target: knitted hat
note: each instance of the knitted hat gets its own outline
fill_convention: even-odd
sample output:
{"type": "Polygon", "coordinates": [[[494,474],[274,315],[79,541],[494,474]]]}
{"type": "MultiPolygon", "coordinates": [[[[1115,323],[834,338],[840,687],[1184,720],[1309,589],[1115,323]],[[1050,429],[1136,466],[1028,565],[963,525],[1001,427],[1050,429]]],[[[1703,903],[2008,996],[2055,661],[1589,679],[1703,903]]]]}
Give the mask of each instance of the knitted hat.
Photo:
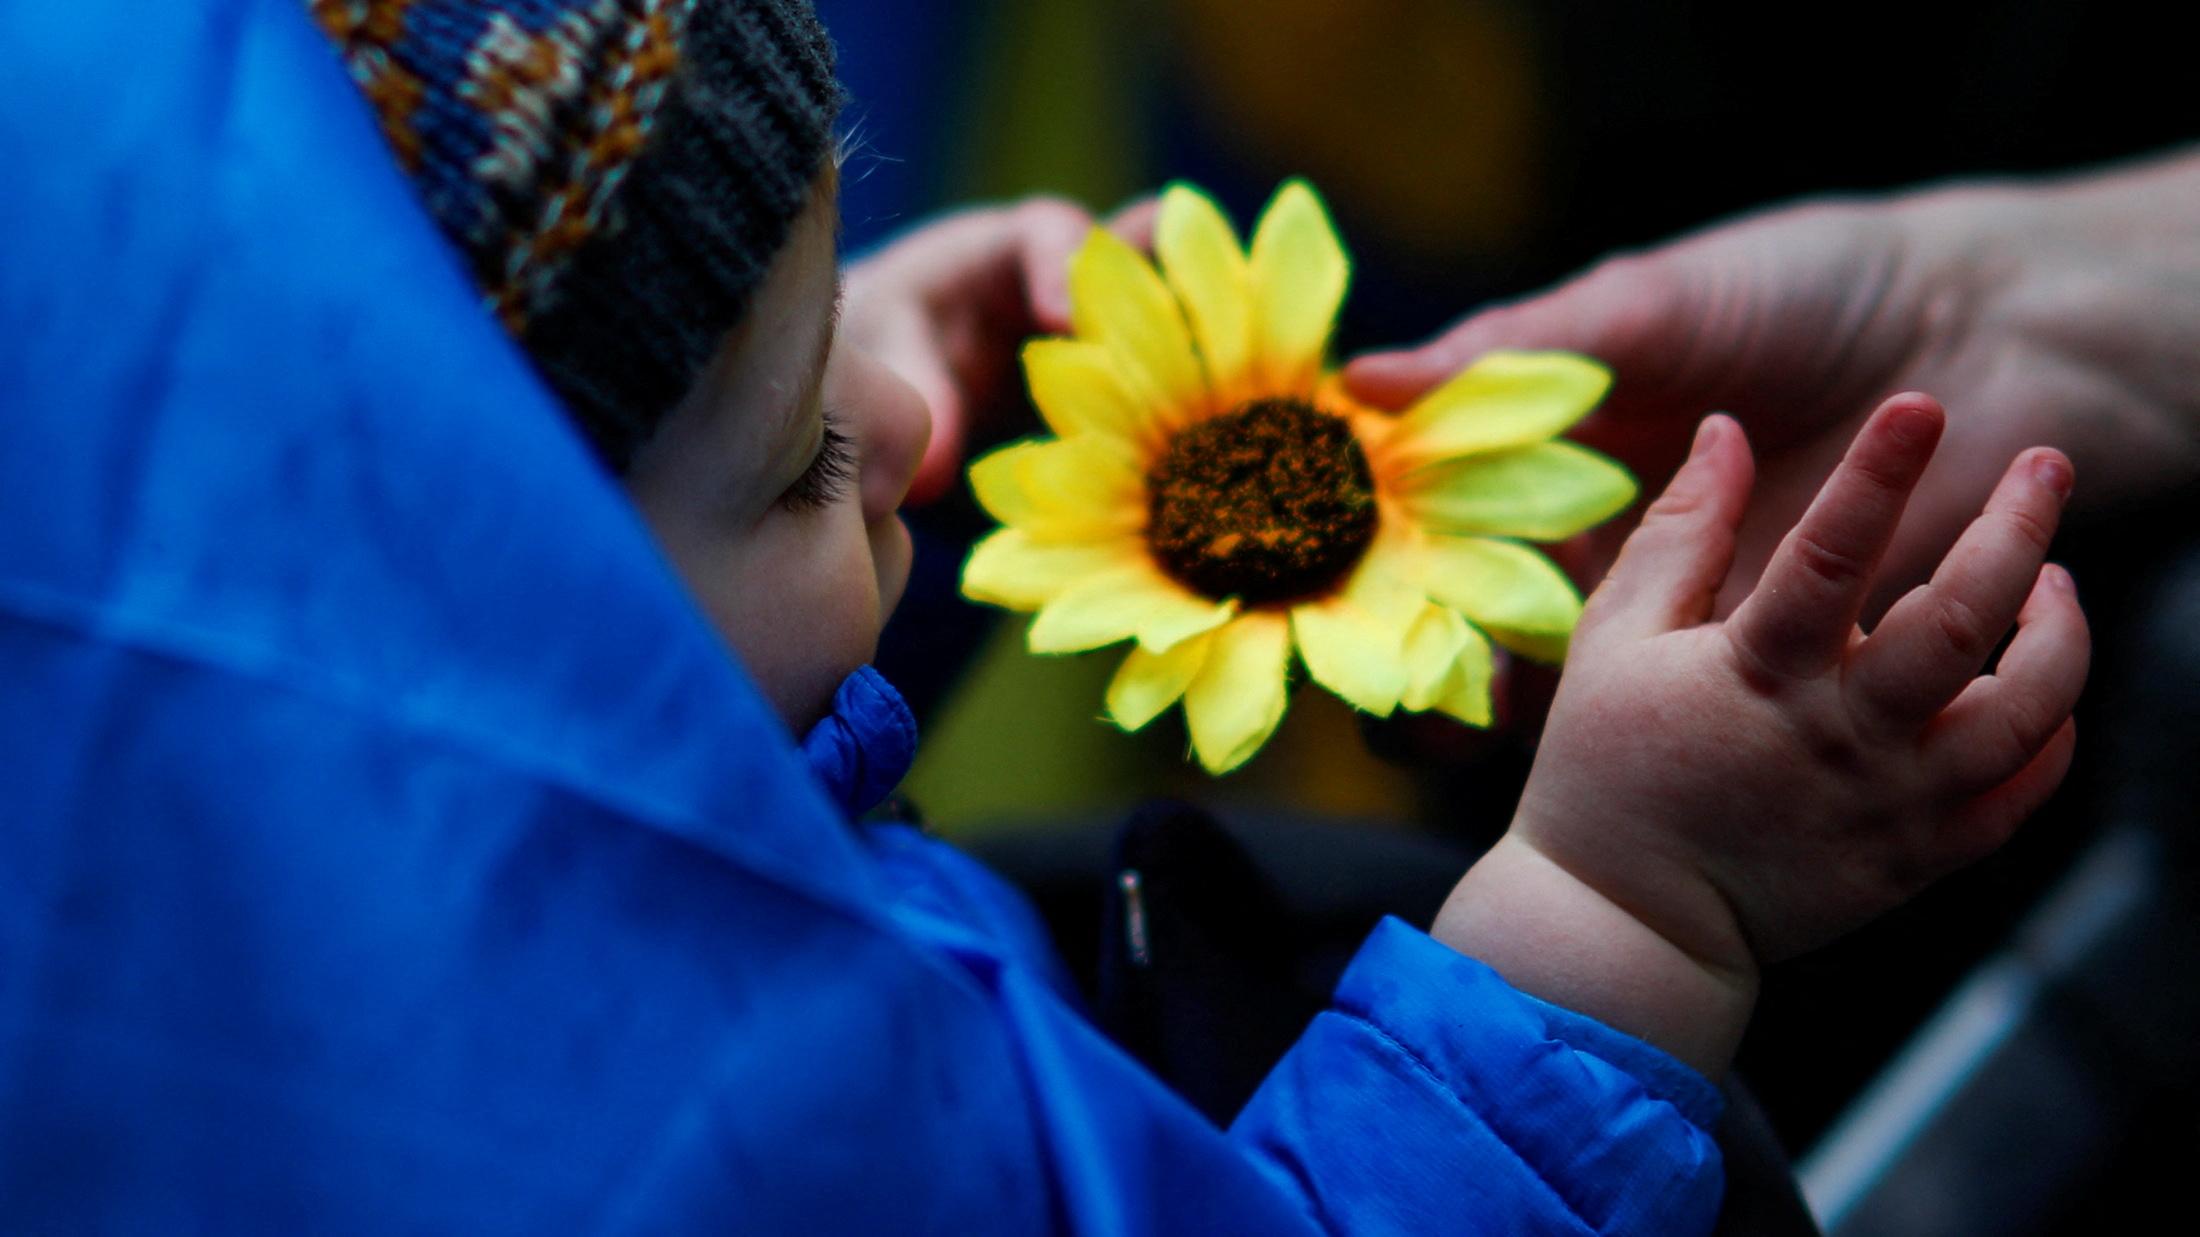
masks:
{"type": "Polygon", "coordinates": [[[700,375],[725,332],[733,326],[807,200],[827,153],[842,93],[833,75],[833,51],[807,0],[308,0],[314,17],[338,46],[398,157],[446,234],[467,254],[487,304],[525,347],[611,468],[619,470],[700,375]]]}

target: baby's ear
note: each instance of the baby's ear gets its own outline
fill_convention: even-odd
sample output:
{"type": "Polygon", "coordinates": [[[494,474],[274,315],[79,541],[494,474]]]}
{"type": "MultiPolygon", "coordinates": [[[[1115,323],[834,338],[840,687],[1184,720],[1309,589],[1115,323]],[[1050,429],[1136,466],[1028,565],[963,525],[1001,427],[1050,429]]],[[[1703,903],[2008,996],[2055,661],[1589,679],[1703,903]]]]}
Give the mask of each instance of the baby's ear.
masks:
{"type": "Polygon", "coordinates": [[[1717,591],[1732,564],[1737,532],[1754,480],[1754,461],[1741,426],[1725,414],[1713,414],[1700,425],[1688,459],[1644,515],[1641,523],[1627,540],[1616,563],[1589,602],[1582,625],[1628,638],[1645,638],[1708,621],[1717,591]]]}

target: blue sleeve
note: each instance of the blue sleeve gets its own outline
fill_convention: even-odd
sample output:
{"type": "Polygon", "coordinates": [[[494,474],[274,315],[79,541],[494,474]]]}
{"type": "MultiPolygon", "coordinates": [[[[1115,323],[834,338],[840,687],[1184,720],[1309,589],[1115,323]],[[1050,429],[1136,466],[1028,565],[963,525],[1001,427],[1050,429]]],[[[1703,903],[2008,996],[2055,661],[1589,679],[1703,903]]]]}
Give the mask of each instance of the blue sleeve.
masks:
{"type": "Polygon", "coordinates": [[[1520,1233],[1682,1233],[1710,1231],[1722,1192],[1721,1164],[1711,1131],[1721,1106],[1717,1091],[1687,1067],[1646,1044],[1515,991],[1491,970],[1393,919],[1380,925],[1343,978],[1333,999],[1243,1112],[1230,1133],[1328,1232],[1455,1232],[1469,1219],[1477,1231],[1520,1233]]]}
{"type": "MultiPolygon", "coordinates": [[[[1652,1046],[1515,990],[1488,967],[1391,918],[1378,927],[1344,976],[1332,1000],[1246,1108],[1230,1134],[1237,1148],[1313,1227],[1323,1231],[1422,1233],[1453,1230],[1469,1216],[1482,1232],[1674,1233],[1709,1232],[1722,1194],[1721,1161],[1711,1133],[1723,1104],[1717,1090],[1690,1068],[1652,1046]]],[[[932,933],[943,920],[962,923],[1002,958],[1066,994],[1057,963],[1023,900],[962,854],[904,829],[878,830],[877,845],[905,905],[929,917],[917,930],[932,933]]],[[[1092,1163],[1095,1182],[1110,1179],[1110,1170],[1092,1163]]]]}

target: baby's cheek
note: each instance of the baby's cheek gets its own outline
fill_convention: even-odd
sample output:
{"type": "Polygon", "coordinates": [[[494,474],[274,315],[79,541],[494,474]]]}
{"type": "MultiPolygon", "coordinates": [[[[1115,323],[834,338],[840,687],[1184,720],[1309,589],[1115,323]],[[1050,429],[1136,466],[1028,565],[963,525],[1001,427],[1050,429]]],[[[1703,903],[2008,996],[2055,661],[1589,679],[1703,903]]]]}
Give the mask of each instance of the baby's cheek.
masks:
{"type": "Polygon", "coordinates": [[[891,516],[870,526],[868,531],[874,576],[874,627],[881,628],[898,607],[910,576],[913,559],[913,542],[908,528],[899,517],[891,516]]]}
{"type": "MultiPolygon", "coordinates": [[[[775,625],[783,644],[774,652],[800,686],[804,706],[789,721],[798,731],[824,717],[842,680],[874,657],[882,622],[881,585],[867,531],[853,521],[850,528],[836,530],[837,536],[811,546],[803,568],[783,578],[784,584],[771,590],[779,595],[787,620],[775,625]]],[[[818,513],[839,523],[840,512],[818,513]]]]}
{"type": "Polygon", "coordinates": [[[827,714],[840,682],[874,655],[879,625],[878,587],[862,522],[838,507],[820,511],[774,512],[740,536],[720,537],[714,554],[676,557],[711,619],[789,729],[799,735],[827,714]]]}

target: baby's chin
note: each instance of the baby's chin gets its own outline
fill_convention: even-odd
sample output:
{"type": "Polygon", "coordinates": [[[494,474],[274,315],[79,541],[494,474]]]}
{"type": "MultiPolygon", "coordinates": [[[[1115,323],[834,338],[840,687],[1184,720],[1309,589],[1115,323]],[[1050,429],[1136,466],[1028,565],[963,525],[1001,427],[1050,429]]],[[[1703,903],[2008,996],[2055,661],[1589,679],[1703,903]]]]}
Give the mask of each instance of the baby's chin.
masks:
{"type": "Polygon", "coordinates": [[[819,678],[798,700],[777,702],[777,710],[791,733],[799,740],[832,714],[834,702],[841,684],[865,662],[867,658],[842,668],[822,673],[819,678]]]}
{"type": "Polygon", "coordinates": [[[859,646],[843,646],[831,662],[817,664],[804,674],[801,689],[790,698],[773,692],[776,709],[795,737],[800,738],[833,713],[835,700],[841,687],[851,675],[874,660],[877,654],[878,636],[875,629],[872,636],[859,646]]]}

